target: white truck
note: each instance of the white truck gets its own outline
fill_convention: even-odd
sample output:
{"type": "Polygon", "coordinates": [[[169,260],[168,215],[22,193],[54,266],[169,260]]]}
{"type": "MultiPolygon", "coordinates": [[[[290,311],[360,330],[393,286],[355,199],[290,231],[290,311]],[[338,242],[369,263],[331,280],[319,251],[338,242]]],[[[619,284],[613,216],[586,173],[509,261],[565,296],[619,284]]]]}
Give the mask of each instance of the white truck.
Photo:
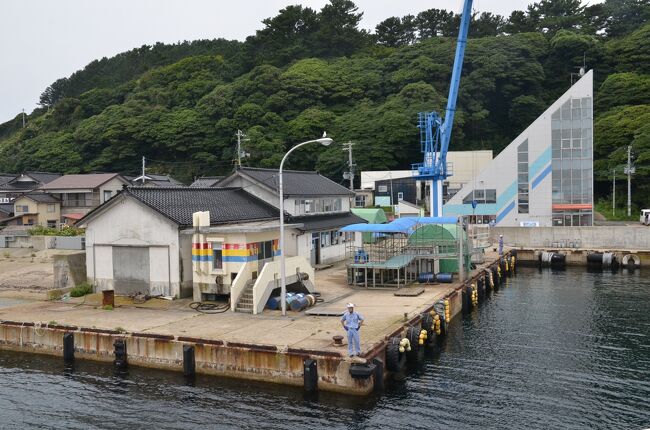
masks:
{"type": "Polygon", "coordinates": [[[643,209],[641,210],[640,219],[640,223],[647,226],[650,225],[650,209],[643,209]]]}

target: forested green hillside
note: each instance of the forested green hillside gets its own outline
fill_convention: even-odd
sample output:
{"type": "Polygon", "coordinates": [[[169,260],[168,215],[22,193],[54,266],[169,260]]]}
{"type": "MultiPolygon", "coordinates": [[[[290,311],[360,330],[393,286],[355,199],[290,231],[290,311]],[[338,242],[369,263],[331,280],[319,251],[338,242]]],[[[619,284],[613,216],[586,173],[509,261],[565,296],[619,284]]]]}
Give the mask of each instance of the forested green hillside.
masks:
{"type": "MultiPolygon", "coordinates": [[[[41,107],[28,116],[24,130],[20,116],[0,126],[0,171],[45,170],[67,172],[112,171],[137,172],[143,154],[155,171],[169,173],[187,182],[197,175],[224,174],[233,168],[236,129],[246,132],[245,150],[251,154],[248,165],[276,167],[284,151],[294,143],[319,136],[325,129],[337,142],[354,141],[359,169],[407,168],[421,159],[416,121],[418,111],[444,110],[459,17],[451,12],[433,9],[411,16],[387,18],[371,33],[359,29],[361,11],[349,0],[333,0],[319,11],[290,5],[263,23],[264,27],[244,42],[217,40],[146,46],[110,58],[92,62],[87,67],[53,83],[41,95],[41,107]]],[[[463,71],[452,150],[489,149],[499,151],[571,84],[571,76],[584,62],[596,75],[595,124],[596,188],[599,195],[608,195],[612,167],[622,164],[628,143],[637,155],[637,183],[650,182],[650,0],[609,0],[586,8],[577,0],[543,0],[506,17],[485,13],[474,15],[463,71]]],[[[290,161],[293,168],[316,168],[340,182],[345,156],[339,145],[328,148],[307,147],[290,161]]],[[[639,186],[638,203],[650,196],[650,187],[639,186]]]]}

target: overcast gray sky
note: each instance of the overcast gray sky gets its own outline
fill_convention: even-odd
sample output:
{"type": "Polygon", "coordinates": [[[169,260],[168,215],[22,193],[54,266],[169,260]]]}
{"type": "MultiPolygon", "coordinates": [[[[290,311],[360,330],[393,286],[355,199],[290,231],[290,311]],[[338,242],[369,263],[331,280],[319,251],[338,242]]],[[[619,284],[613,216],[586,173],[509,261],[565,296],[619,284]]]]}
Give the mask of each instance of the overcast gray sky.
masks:
{"type": "MultiPolygon", "coordinates": [[[[112,56],[135,47],[160,41],[169,43],[186,40],[222,38],[243,40],[262,26],[261,20],[274,15],[285,6],[298,3],[319,10],[328,0],[310,0],[294,1],[280,0],[234,1],[212,0],[87,0],[0,0],[0,123],[12,118],[24,108],[28,113],[36,107],[40,93],[56,79],[70,75],[95,59],[112,56]]],[[[460,12],[463,0],[356,0],[355,2],[364,13],[362,28],[371,29],[386,17],[413,14],[429,8],[443,8],[460,12]]],[[[474,0],[474,9],[507,15],[514,9],[524,9],[531,0],[474,0]]]]}

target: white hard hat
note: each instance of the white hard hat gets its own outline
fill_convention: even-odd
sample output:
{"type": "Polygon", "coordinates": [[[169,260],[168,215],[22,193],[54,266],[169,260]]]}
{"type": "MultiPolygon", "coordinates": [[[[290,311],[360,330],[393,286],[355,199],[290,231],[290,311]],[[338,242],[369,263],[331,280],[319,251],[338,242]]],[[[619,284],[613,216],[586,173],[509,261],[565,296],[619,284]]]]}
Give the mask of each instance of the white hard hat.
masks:
{"type": "Polygon", "coordinates": [[[503,237],[502,233],[501,235],[500,233],[499,237],[503,237]]]}
{"type": "Polygon", "coordinates": [[[355,306],[354,304],[350,302],[351,303],[349,303],[345,306],[348,308],[354,308],[355,306]]]}

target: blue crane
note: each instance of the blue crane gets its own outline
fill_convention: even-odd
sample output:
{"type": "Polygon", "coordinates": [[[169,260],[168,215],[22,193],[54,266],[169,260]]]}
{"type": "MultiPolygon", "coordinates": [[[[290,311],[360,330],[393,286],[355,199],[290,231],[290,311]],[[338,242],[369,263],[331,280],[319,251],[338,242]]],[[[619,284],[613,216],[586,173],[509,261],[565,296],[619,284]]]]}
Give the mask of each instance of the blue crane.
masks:
{"type": "Polygon", "coordinates": [[[430,204],[431,216],[442,216],[442,182],[453,174],[448,169],[446,159],[452,131],[465,49],[471,16],[472,0],[465,0],[461,18],[449,92],[444,121],[437,112],[419,112],[418,125],[421,137],[421,149],[424,154],[423,163],[413,164],[412,169],[418,173],[414,176],[419,180],[430,180],[430,204]]]}

